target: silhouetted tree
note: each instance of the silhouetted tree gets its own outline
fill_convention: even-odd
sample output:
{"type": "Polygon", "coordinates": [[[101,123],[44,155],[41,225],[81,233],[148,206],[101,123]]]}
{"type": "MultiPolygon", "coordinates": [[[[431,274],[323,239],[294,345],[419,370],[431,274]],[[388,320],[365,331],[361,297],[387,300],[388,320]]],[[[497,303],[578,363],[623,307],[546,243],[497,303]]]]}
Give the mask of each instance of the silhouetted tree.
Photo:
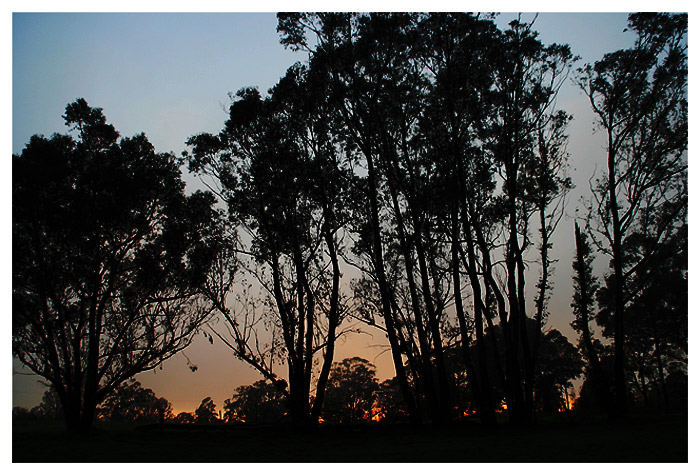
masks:
{"type": "Polygon", "coordinates": [[[402,392],[395,378],[391,378],[381,382],[376,392],[376,398],[373,410],[379,420],[390,423],[401,422],[407,421],[409,419],[407,406],[403,400],[402,392]]]}
{"type": "Polygon", "coordinates": [[[443,224],[445,239],[451,242],[451,266],[456,312],[467,371],[483,423],[495,424],[488,367],[473,365],[468,349],[471,339],[475,337],[481,366],[495,360],[485,356],[484,330],[499,316],[506,335],[514,337],[502,339],[511,358],[495,374],[501,384],[510,384],[509,411],[514,419],[527,420],[531,411],[534,373],[541,330],[529,336],[519,328],[526,326],[523,257],[535,242],[528,231],[534,220],[539,224],[539,259],[542,268],[532,317],[542,329],[546,320],[551,274],[551,237],[563,214],[565,193],[572,186],[565,173],[566,126],[570,118],[565,112],[554,110],[554,100],[574,60],[567,46],[541,44],[532,26],[514,20],[507,31],[498,31],[488,15],[430,14],[422,23],[425,33],[425,62],[431,81],[422,122],[426,151],[442,178],[436,182],[446,204],[436,216],[450,216],[443,224]],[[496,254],[505,248],[506,273],[502,276],[494,264],[503,258],[496,254]],[[463,278],[469,282],[471,302],[463,302],[463,278]],[[522,408],[516,401],[520,392],[523,396],[522,408]],[[465,303],[471,303],[472,311],[465,310],[465,303]],[[500,193],[496,185],[500,181],[504,184],[500,193]]]}
{"type": "Polygon", "coordinates": [[[249,256],[248,269],[267,293],[268,331],[268,347],[261,348],[256,326],[262,322],[246,309],[239,316],[227,305],[226,296],[233,283],[227,264],[203,286],[203,291],[227,322],[231,333],[230,338],[215,331],[237,356],[252,365],[288,397],[290,416],[297,425],[317,422],[323,400],[323,394],[343,313],[340,291],[340,232],[347,219],[346,203],[348,182],[351,178],[346,160],[336,147],[319,85],[302,65],[294,65],[264,100],[254,88],[240,89],[230,108],[230,116],[219,136],[204,134],[191,138],[187,144],[193,147],[189,160],[190,170],[214,180],[221,198],[228,204],[232,224],[244,237],[239,242],[241,252],[249,256]],[[322,362],[313,407],[310,402],[313,366],[322,353],[322,362]],[[289,384],[275,376],[272,364],[280,358],[287,362],[289,384]]]}
{"type": "Polygon", "coordinates": [[[157,397],[151,389],[141,387],[140,383],[134,380],[123,384],[108,396],[98,409],[98,416],[102,419],[112,421],[158,422],[160,417],[162,411],[165,419],[169,419],[173,417],[171,404],[166,399],[157,397]]]}
{"type": "Polygon", "coordinates": [[[582,375],[583,361],[577,348],[573,345],[558,330],[550,330],[544,336],[541,343],[540,354],[537,365],[534,383],[537,407],[544,412],[553,412],[565,407],[569,388],[573,387],[572,381],[582,375]]]}
{"type": "Polygon", "coordinates": [[[175,423],[182,424],[191,424],[195,422],[195,417],[193,413],[185,412],[180,412],[173,418],[173,422],[175,423]]]}
{"type": "Polygon", "coordinates": [[[357,423],[370,420],[372,416],[372,408],[379,386],[375,376],[376,372],[375,366],[368,361],[358,357],[344,359],[338,363],[334,363],[329,378],[325,404],[323,410],[323,419],[330,422],[357,423]]]}
{"type": "Polygon", "coordinates": [[[51,420],[56,419],[60,419],[64,417],[60,399],[57,392],[53,388],[49,387],[43,394],[41,403],[37,407],[32,408],[32,412],[36,414],[38,418],[51,420]]]}
{"type": "MultiPolygon", "coordinates": [[[[394,167],[399,129],[409,124],[415,111],[416,98],[410,92],[418,92],[414,79],[420,79],[410,67],[408,38],[404,34],[413,20],[410,14],[379,14],[367,15],[347,13],[292,13],[278,15],[278,31],[282,34],[281,42],[286,46],[313,51],[310,67],[326,77],[329,83],[331,103],[343,127],[344,146],[361,154],[368,174],[357,183],[362,197],[354,215],[353,230],[358,234],[353,250],[367,262],[362,264],[363,270],[371,275],[371,284],[376,286],[379,299],[378,310],[391,347],[393,364],[412,420],[418,423],[421,417],[404,369],[403,357],[413,358],[405,331],[407,327],[397,320],[395,286],[389,276],[390,266],[384,245],[386,226],[381,220],[389,210],[396,214],[396,188],[383,189],[384,180],[388,177],[384,172],[394,167]],[[316,47],[311,50],[307,37],[310,32],[316,36],[316,47]]],[[[426,349],[427,335],[420,335],[422,348],[426,349]]],[[[401,220],[404,213],[400,210],[395,219],[401,220]]],[[[411,305],[418,303],[414,291],[411,305]]],[[[407,249],[404,245],[399,255],[405,255],[407,249]]],[[[397,232],[402,233],[402,225],[399,221],[397,232]]],[[[407,284],[412,286],[412,274],[407,284]]],[[[432,398],[431,410],[436,401],[432,398]]]]}
{"type": "Polygon", "coordinates": [[[594,276],[592,267],[593,261],[592,249],[588,239],[581,231],[577,223],[575,223],[575,232],[576,254],[572,265],[574,272],[573,278],[574,286],[574,294],[571,306],[576,317],[571,326],[580,333],[584,356],[588,363],[586,372],[587,376],[586,380],[596,393],[596,399],[607,412],[609,416],[613,417],[613,409],[609,383],[598,354],[589,324],[593,318],[595,305],[595,295],[599,288],[598,280],[594,276]]]}
{"type": "Polygon", "coordinates": [[[82,98],[66,106],[65,120],[78,136],[54,135],[49,139],[34,135],[19,156],[13,156],[13,354],[26,366],[49,381],[58,394],[70,430],[88,431],[93,421],[96,407],[119,385],[140,372],[158,367],[163,361],[187,346],[211,309],[198,297],[196,289],[207,271],[217,240],[212,194],[199,192],[186,197],[176,158],[168,154],[157,154],[143,134],[121,139],[98,108],[91,108],[82,98]]]}
{"type": "MultiPolygon", "coordinates": [[[[561,174],[565,138],[563,130],[568,120],[566,114],[553,110],[558,92],[572,64],[573,58],[568,45],[545,45],[538,39],[532,25],[513,20],[507,29],[499,34],[497,51],[494,57],[494,85],[489,102],[491,106],[485,117],[485,151],[490,158],[495,173],[502,178],[502,191],[491,200],[501,218],[498,228],[503,237],[491,243],[501,245],[489,250],[487,235],[477,237],[487,273],[484,278],[488,293],[495,298],[505,347],[505,363],[502,373],[510,422],[525,424],[531,421],[533,408],[532,399],[537,346],[544,321],[549,272],[548,241],[561,214],[555,211],[568,182],[561,174]],[[533,243],[529,231],[533,217],[540,223],[540,255],[542,272],[538,285],[539,291],[533,316],[538,325],[531,335],[526,302],[525,256],[533,243]],[[505,268],[503,277],[496,276],[492,262],[500,258],[487,256],[502,245],[505,268]]],[[[476,233],[485,232],[475,228],[476,233]]]]}
{"type": "MultiPolygon", "coordinates": [[[[584,342],[580,340],[579,345],[585,364],[582,384],[573,406],[574,410],[588,412],[603,412],[609,414],[609,418],[615,418],[614,414],[610,414],[614,409],[614,402],[610,391],[606,394],[602,392],[598,382],[592,371],[591,361],[587,361],[587,354],[584,342]]],[[[598,357],[600,362],[601,368],[605,375],[612,375],[614,363],[613,359],[613,349],[612,345],[604,345],[599,339],[593,339],[593,344],[595,348],[595,353],[598,357]]]]}
{"type": "Polygon", "coordinates": [[[612,272],[611,288],[613,301],[615,364],[614,380],[616,415],[625,416],[627,406],[625,331],[625,307],[639,293],[640,283],[636,281],[652,263],[659,247],[675,232],[679,217],[687,207],[687,14],[638,13],[629,15],[629,26],[638,36],[632,48],[606,54],[603,59],[581,70],[579,84],[588,97],[597,120],[607,139],[607,168],[592,184],[593,201],[588,205],[586,219],[600,250],[610,256],[612,272]],[[646,236],[648,243],[639,254],[627,252],[627,239],[637,233],[646,236]]]}
{"type": "Polygon", "coordinates": [[[677,368],[672,364],[668,364],[668,373],[665,378],[665,386],[666,396],[668,400],[668,405],[667,407],[669,411],[678,411],[687,413],[689,408],[688,403],[689,379],[687,369],[682,367],[677,368]]]}
{"type": "Polygon", "coordinates": [[[197,408],[194,413],[194,421],[197,423],[212,423],[220,421],[217,416],[216,407],[211,397],[205,397],[197,408]]]}
{"type": "MultiPolygon", "coordinates": [[[[625,309],[625,339],[626,375],[630,393],[629,403],[637,399],[646,406],[653,405],[666,408],[670,405],[665,382],[670,366],[675,367],[676,371],[687,371],[688,332],[687,225],[683,224],[665,243],[658,247],[649,266],[629,280],[631,286],[637,289],[636,295],[630,296],[630,300],[625,309]]],[[[609,338],[614,335],[614,303],[613,276],[607,276],[606,285],[598,293],[599,311],[596,316],[596,321],[603,329],[603,335],[609,338]]],[[[631,233],[625,241],[624,252],[629,255],[637,255],[649,245],[648,236],[638,233],[631,233]]]]}
{"type": "Polygon", "coordinates": [[[273,384],[266,380],[260,380],[250,385],[240,386],[236,388],[232,397],[224,401],[224,421],[229,424],[238,422],[256,424],[267,424],[279,422],[286,413],[286,401],[283,394],[273,384]]]}
{"type": "Polygon", "coordinates": [[[450,260],[455,310],[461,338],[461,346],[471,390],[482,422],[486,424],[496,424],[492,405],[491,384],[485,351],[482,285],[478,276],[476,246],[471,230],[477,223],[474,213],[469,218],[468,209],[480,209],[486,204],[484,200],[493,192],[495,184],[491,176],[492,170],[485,158],[474,146],[476,135],[488,106],[487,93],[493,84],[492,63],[489,58],[496,42],[496,28],[490,16],[459,14],[430,14],[420,24],[423,51],[421,55],[431,79],[424,111],[420,122],[422,138],[429,158],[437,164],[438,182],[436,187],[446,203],[438,213],[450,217],[444,239],[450,242],[450,260]],[[462,286],[468,281],[473,299],[473,313],[466,310],[462,286]],[[478,361],[482,366],[475,366],[470,355],[470,342],[475,338],[479,356],[478,361]]]}
{"type": "MultiPolygon", "coordinates": [[[[459,14],[398,14],[294,13],[277,15],[282,44],[311,52],[310,69],[323,71],[329,82],[332,100],[343,127],[343,143],[357,153],[368,173],[357,184],[363,197],[352,227],[357,237],[353,249],[366,276],[356,289],[376,298],[362,319],[377,325],[378,319],[369,311],[373,307],[382,318],[392,352],[395,371],[413,422],[419,422],[424,415],[435,423],[448,422],[452,416],[451,391],[444,356],[446,329],[451,325],[446,308],[454,300],[465,356],[474,331],[481,352],[485,347],[482,330],[500,316],[507,356],[505,368],[497,372],[509,398],[508,409],[513,421],[526,422],[531,419],[534,372],[540,329],[533,336],[526,333],[525,255],[532,246],[531,220],[539,220],[541,273],[533,316],[541,328],[545,323],[550,274],[549,241],[563,211],[563,197],[570,184],[564,173],[567,114],[553,109],[554,101],[574,58],[566,45],[543,45],[530,25],[514,21],[508,30],[499,32],[490,18],[459,14]],[[462,300],[462,272],[467,274],[472,291],[474,323],[468,321],[462,300]],[[506,261],[503,275],[498,263],[506,261]]],[[[488,392],[488,369],[465,362],[483,409],[480,413],[487,424],[495,421],[488,392]]]]}
{"type": "Polygon", "coordinates": [[[37,420],[38,414],[31,410],[21,406],[14,406],[12,409],[12,422],[21,422],[32,421],[37,420]]]}

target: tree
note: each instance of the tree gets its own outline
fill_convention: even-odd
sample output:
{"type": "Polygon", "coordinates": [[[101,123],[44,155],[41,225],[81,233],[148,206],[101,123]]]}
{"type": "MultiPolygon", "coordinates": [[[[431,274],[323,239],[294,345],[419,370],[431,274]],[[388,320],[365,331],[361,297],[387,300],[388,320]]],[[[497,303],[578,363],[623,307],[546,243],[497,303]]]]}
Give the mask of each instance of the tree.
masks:
{"type": "MultiPolygon", "coordinates": [[[[687,372],[688,332],[688,289],[687,270],[688,257],[687,224],[682,224],[669,239],[658,248],[650,266],[645,266],[644,271],[630,279],[630,285],[638,291],[630,300],[625,309],[625,365],[630,404],[641,403],[648,407],[653,405],[667,409],[672,405],[666,387],[666,379],[672,367],[681,372],[687,372]]],[[[606,284],[598,293],[599,311],[596,316],[596,322],[603,328],[603,335],[609,338],[614,335],[614,303],[613,276],[608,276],[606,284]]],[[[624,249],[626,254],[637,255],[649,246],[649,236],[632,232],[625,241],[626,245],[624,249]]]]}
{"type": "Polygon", "coordinates": [[[323,410],[323,419],[329,422],[356,423],[367,421],[372,417],[372,409],[379,386],[375,375],[376,367],[364,358],[354,357],[345,359],[338,363],[334,363],[329,378],[325,404],[323,410]]]}
{"type": "MultiPolygon", "coordinates": [[[[574,60],[567,46],[541,44],[531,26],[515,20],[507,31],[499,32],[491,18],[462,14],[404,14],[291,13],[277,15],[283,45],[310,51],[310,70],[322,71],[329,84],[330,96],[342,127],[344,146],[356,153],[367,173],[356,181],[362,198],[356,211],[353,248],[365,275],[355,288],[372,297],[372,306],[383,319],[399,384],[414,424],[426,418],[437,424],[448,423],[454,414],[444,352],[451,327],[459,327],[465,361],[473,331],[481,353],[480,363],[486,365],[484,331],[500,316],[507,356],[505,369],[497,372],[509,398],[508,409],[513,421],[526,422],[531,419],[534,371],[541,328],[533,336],[526,334],[525,257],[532,246],[531,221],[539,217],[541,274],[533,317],[543,328],[551,273],[550,239],[563,213],[563,196],[571,186],[564,174],[567,114],[553,109],[556,96],[574,60]],[[462,302],[464,273],[468,279],[472,297],[473,322],[462,302]],[[454,302],[457,318],[454,324],[446,310],[454,302]],[[315,35],[315,47],[306,36],[315,35]],[[502,275],[499,262],[507,264],[502,275]]],[[[483,422],[494,423],[487,369],[466,361],[471,383],[477,394],[483,422]]],[[[368,311],[366,321],[377,326],[378,319],[368,311]]]]}
{"type": "Polygon", "coordinates": [[[573,278],[574,284],[574,294],[571,306],[576,318],[571,324],[574,329],[581,334],[581,343],[584,349],[584,356],[588,363],[586,370],[587,374],[586,380],[596,393],[595,399],[605,408],[609,416],[613,416],[613,409],[609,383],[598,354],[589,325],[592,319],[596,293],[599,288],[599,284],[593,273],[592,265],[593,261],[592,249],[590,243],[585,234],[582,233],[577,223],[575,223],[575,233],[576,255],[572,265],[574,272],[573,278]]]}
{"type": "Polygon", "coordinates": [[[34,135],[19,156],[13,156],[13,354],[26,366],[49,381],[58,394],[69,430],[89,431],[98,405],[123,382],[143,371],[157,368],[163,361],[186,347],[211,310],[198,296],[196,290],[207,271],[218,244],[213,195],[200,192],[186,197],[177,161],[171,154],[157,154],[143,134],[121,139],[114,127],[108,124],[100,108],[90,108],[85,100],[79,99],[66,107],[65,120],[78,137],[54,134],[50,139],[34,135]]]}
{"type": "Polygon", "coordinates": [[[441,324],[446,296],[436,258],[440,257],[439,241],[434,239],[432,216],[426,213],[435,194],[430,179],[434,166],[413,142],[427,82],[412,47],[417,39],[417,24],[421,14],[325,14],[278,14],[278,29],[282,34],[282,43],[293,48],[308,49],[306,34],[312,31],[318,39],[309,67],[327,80],[334,112],[340,125],[342,145],[360,160],[367,173],[355,181],[359,197],[354,209],[353,232],[353,250],[359,261],[355,263],[366,274],[356,288],[373,293],[378,297],[375,307],[382,320],[368,314],[365,321],[381,327],[386,333],[391,349],[394,367],[413,423],[419,423],[424,413],[435,423],[448,422],[451,416],[449,381],[444,362],[441,324]]]}
{"type": "Polygon", "coordinates": [[[559,331],[553,329],[545,334],[541,345],[534,383],[537,407],[544,412],[553,412],[563,407],[567,408],[568,390],[574,385],[570,382],[582,374],[583,361],[576,347],[569,342],[559,331]]]}
{"type": "Polygon", "coordinates": [[[173,418],[173,422],[179,424],[193,424],[195,421],[195,417],[193,413],[185,412],[180,412],[173,418]]]}
{"type": "Polygon", "coordinates": [[[543,329],[546,320],[551,276],[551,237],[563,214],[565,193],[572,187],[565,173],[568,114],[554,109],[555,98],[574,60],[567,45],[542,45],[531,25],[514,21],[506,31],[499,31],[489,16],[457,14],[430,14],[420,24],[425,30],[423,61],[430,77],[430,84],[421,124],[426,150],[440,177],[434,185],[444,203],[435,216],[445,216],[441,238],[451,243],[451,268],[455,310],[470,387],[475,395],[481,421],[486,424],[495,424],[488,363],[499,359],[486,357],[485,328],[490,328],[498,316],[504,331],[507,358],[505,371],[499,368],[496,374],[500,384],[508,385],[508,410],[513,420],[527,421],[532,409],[533,381],[541,329],[529,336],[524,330],[530,317],[543,329]],[[525,295],[524,258],[534,244],[538,244],[541,271],[532,318],[526,314],[525,295]],[[473,365],[468,347],[475,336],[479,366],[473,365]],[[530,228],[535,220],[539,226],[539,244],[531,238],[530,228]],[[504,276],[493,262],[506,262],[504,276]],[[470,285],[465,300],[463,285],[470,285]]]}
{"type": "Polygon", "coordinates": [[[56,419],[61,419],[64,417],[60,399],[57,393],[53,388],[49,387],[43,394],[41,403],[33,409],[32,407],[32,412],[36,413],[40,419],[47,419],[51,420],[56,419]]]}
{"type": "Polygon", "coordinates": [[[21,406],[16,406],[12,408],[12,419],[13,423],[18,422],[31,421],[36,420],[37,414],[31,410],[21,406]]]}
{"type": "MultiPolygon", "coordinates": [[[[395,371],[413,422],[418,423],[421,417],[404,368],[403,355],[414,360],[409,341],[402,328],[395,311],[397,300],[393,282],[389,277],[390,259],[384,246],[387,225],[381,220],[389,210],[396,211],[396,189],[382,190],[386,175],[383,171],[384,165],[393,167],[398,129],[412,120],[404,114],[417,103],[409,91],[416,91],[415,75],[406,68],[409,42],[403,33],[409,29],[413,15],[405,14],[293,13],[278,15],[278,31],[282,34],[281,43],[294,49],[310,49],[306,34],[310,32],[316,35],[317,45],[313,52],[309,66],[328,82],[330,102],[340,124],[343,147],[362,157],[367,174],[356,183],[361,197],[355,210],[353,230],[357,235],[354,252],[363,258],[362,269],[371,276],[369,281],[379,297],[378,309],[390,344],[395,371]]],[[[408,284],[412,287],[411,306],[418,302],[411,274],[408,284]]],[[[427,334],[420,335],[422,348],[426,350],[427,334]]],[[[400,252],[405,256],[408,249],[404,244],[400,252]]],[[[402,220],[402,212],[395,217],[402,220]]]]}
{"type": "MultiPolygon", "coordinates": [[[[548,257],[549,239],[561,215],[561,197],[569,185],[563,174],[565,136],[564,131],[568,118],[567,114],[553,109],[559,89],[566,77],[574,59],[568,45],[543,45],[532,25],[515,20],[499,35],[497,52],[491,59],[494,63],[494,82],[484,123],[484,148],[496,176],[502,177],[502,191],[489,201],[497,217],[495,230],[503,236],[489,243],[487,231],[495,228],[474,229],[487,273],[484,278],[487,292],[496,302],[505,348],[505,361],[502,380],[511,422],[526,424],[530,422],[533,414],[534,369],[536,365],[538,345],[545,320],[550,258],[548,257]],[[539,292],[535,302],[534,320],[537,324],[531,334],[527,309],[525,259],[533,243],[529,230],[535,216],[540,224],[540,254],[542,273],[536,288],[539,292]],[[504,273],[502,286],[492,263],[500,258],[493,252],[503,247],[504,273]]],[[[482,220],[476,216],[476,223],[482,220]]]]}
{"type": "Polygon", "coordinates": [[[482,423],[490,425],[495,423],[485,349],[484,330],[484,312],[481,304],[482,284],[478,278],[477,259],[471,229],[476,223],[468,219],[467,210],[471,207],[478,209],[485,205],[484,199],[492,193],[495,185],[491,177],[492,170],[485,158],[474,146],[476,132],[487,110],[486,94],[493,85],[492,62],[488,60],[496,42],[496,26],[488,16],[460,14],[433,14],[426,17],[421,23],[424,52],[422,58],[431,79],[424,111],[420,122],[422,139],[425,143],[426,152],[438,166],[437,188],[444,204],[436,214],[450,216],[443,239],[450,241],[450,258],[455,311],[460,334],[462,352],[469,382],[482,423]],[[467,280],[473,297],[473,311],[470,315],[465,306],[462,283],[467,280]],[[478,368],[473,364],[469,347],[474,335],[478,352],[478,368]]]}
{"type": "Polygon", "coordinates": [[[625,313],[627,305],[639,290],[638,276],[644,275],[659,247],[675,232],[679,218],[687,209],[687,14],[639,13],[629,15],[628,26],[637,33],[637,38],[632,48],[609,53],[592,66],[588,65],[580,71],[579,85],[588,97],[600,127],[607,136],[607,168],[592,184],[593,201],[588,206],[586,218],[599,249],[611,258],[615,360],[614,384],[616,413],[621,417],[625,416],[627,405],[625,338],[625,313]],[[637,232],[648,237],[648,244],[639,255],[626,252],[626,240],[637,232]]]}
{"type": "Polygon", "coordinates": [[[214,423],[219,421],[217,416],[216,407],[211,397],[205,397],[195,411],[194,414],[194,421],[197,423],[214,423]]]}
{"type": "Polygon", "coordinates": [[[224,401],[224,422],[231,423],[269,424],[279,422],[286,413],[285,396],[269,381],[262,379],[250,385],[244,385],[236,388],[232,397],[224,401]]]}
{"type": "Polygon", "coordinates": [[[376,399],[374,409],[375,415],[378,420],[391,423],[398,422],[403,422],[408,420],[408,409],[403,399],[401,390],[395,378],[391,378],[380,382],[376,394],[376,399]]]}
{"type": "Polygon", "coordinates": [[[315,424],[320,414],[325,387],[343,314],[340,290],[340,232],[346,221],[347,182],[351,179],[348,166],[333,140],[330,122],[315,79],[302,65],[294,65],[264,99],[255,88],[240,89],[231,105],[229,119],[218,137],[207,134],[192,137],[187,143],[193,148],[188,157],[191,170],[213,181],[220,198],[228,205],[231,224],[242,236],[238,241],[239,254],[248,256],[245,266],[266,293],[267,335],[262,337],[261,320],[249,315],[250,306],[238,316],[227,304],[226,297],[233,284],[231,269],[234,264],[223,263],[203,286],[203,294],[211,301],[230,328],[230,338],[213,330],[240,358],[253,366],[288,398],[291,419],[298,425],[315,424]],[[312,407],[311,401],[314,361],[323,360],[312,407]],[[287,364],[288,383],[275,375],[273,364],[280,360],[287,364]],[[261,347],[260,340],[268,340],[267,347],[261,347]]]}
{"type": "Polygon", "coordinates": [[[173,417],[171,404],[166,399],[157,397],[151,389],[141,387],[140,383],[134,380],[123,384],[108,396],[98,409],[99,416],[105,420],[113,421],[158,422],[162,412],[164,419],[170,419],[173,417]]]}

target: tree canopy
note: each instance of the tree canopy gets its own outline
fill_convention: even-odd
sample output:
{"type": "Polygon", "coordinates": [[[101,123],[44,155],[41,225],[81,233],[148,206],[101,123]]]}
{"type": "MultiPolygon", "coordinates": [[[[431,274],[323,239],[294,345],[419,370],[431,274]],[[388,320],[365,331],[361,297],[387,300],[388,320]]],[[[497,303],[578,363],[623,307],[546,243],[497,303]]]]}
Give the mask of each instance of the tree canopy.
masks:
{"type": "Polygon", "coordinates": [[[273,384],[266,380],[260,380],[250,385],[243,385],[235,389],[233,396],[224,402],[224,422],[229,423],[271,424],[280,422],[286,413],[286,407],[284,395],[273,384]]]}
{"type": "Polygon", "coordinates": [[[144,134],[119,140],[119,134],[106,120],[101,109],[89,107],[86,101],[80,98],[67,106],[64,119],[75,135],[33,136],[20,155],[13,157],[13,355],[34,372],[48,380],[59,395],[69,427],[78,430],[88,430],[95,416],[95,408],[123,382],[143,371],[157,368],[163,361],[187,346],[198,328],[210,315],[210,307],[198,296],[197,289],[207,272],[219,239],[213,195],[199,191],[186,197],[177,159],[170,154],[156,153],[144,134]]]}
{"type": "Polygon", "coordinates": [[[323,419],[329,422],[358,423],[371,420],[373,415],[372,410],[379,386],[376,376],[376,367],[368,361],[358,357],[344,359],[338,363],[334,363],[331,369],[323,412],[323,419]]]}
{"type": "Polygon", "coordinates": [[[159,422],[162,413],[163,419],[171,419],[173,416],[171,403],[164,398],[158,398],[151,389],[143,388],[139,382],[134,380],[123,384],[107,396],[98,409],[98,417],[103,420],[116,421],[147,422],[159,422]]]}
{"type": "Polygon", "coordinates": [[[216,409],[216,407],[211,397],[205,397],[195,411],[194,414],[194,421],[197,423],[211,423],[218,422],[219,420],[216,409]]]}
{"type": "MultiPolygon", "coordinates": [[[[34,136],[13,162],[13,355],[52,385],[70,429],[88,430],[98,407],[113,420],[147,418],[168,405],[130,380],[186,347],[200,328],[258,371],[263,380],[237,388],[223,407],[226,422],[272,423],[287,415],[294,425],[308,427],[321,421],[355,423],[372,417],[444,425],[475,411],[484,426],[494,426],[502,409],[513,424],[532,425],[539,412],[567,408],[571,381],[584,374],[583,405],[595,400],[612,416],[624,416],[629,403],[674,407],[682,403],[688,352],[688,189],[687,14],[631,13],[627,24],[636,37],[633,47],[609,53],[593,64],[573,69],[578,59],[567,45],[543,43],[533,23],[518,19],[499,29],[492,14],[442,13],[279,13],[277,29],[283,46],[306,52],[306,62],[293,64],[267,93],[249,85],[232,94],[221,132],[190,136],[181,158],[156,152],[144,134],[123,139],[99,109],[79,99],[65,107],[69,135],[34,136]],[[605,168],[596,172],[574,227],[573,327],[582,337],[576,346],[549,325],[556,230],[563,219],[572,181],[568,175],[567,128],[574,117],[558,106],[559,90],[573,72],[606,139],[605,168]],[[334,362],[337,341],[365,325],[383,333],[396,376],[379,385],[374,365],[359,357],[334,362]],[[184,166],[210,190],[186,195],[180,169],[184,166]],[[595,267],[595,258],[606,258],[607,269],[595,267]]],[[[207,397],[193,414],[179,413],[176,421],[218,421],[213,400],[207,397]]]]}
{"type": "MultiPolygon", "coordinates": [[[[624,416],[628,403],[628,389],[626,383],[626,307],[637,297],[661,263],[661,257],[669,252],[662,250],[686,224],[688,196],[687,183],[688,113],[687,86],[687,14],[651,13],[636,13],[629,16],[629,28],[637,34],[634,47],[609,53],[593,65],[587,65],[579,71],[579,85],[588,97],[598,123],[607,136],[607,168],[592,180],[591,191],[592,199],[588,202],[585,217],[589,233],[602,253],[609,255],[612,272],[606,277],[614,343],[614,390],[616,413],[624,416]]],[[[684,248],[673,248],[682,253],[684,248]]]]}

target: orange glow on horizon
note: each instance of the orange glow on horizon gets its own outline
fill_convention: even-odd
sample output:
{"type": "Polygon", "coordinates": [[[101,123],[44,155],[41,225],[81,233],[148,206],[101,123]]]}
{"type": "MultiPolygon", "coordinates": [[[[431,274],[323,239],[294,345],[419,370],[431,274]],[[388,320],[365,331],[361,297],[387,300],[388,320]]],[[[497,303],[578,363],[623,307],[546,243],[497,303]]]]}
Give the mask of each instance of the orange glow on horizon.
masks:
{"type": "Polygon", "coordinates": [[[505,399],[503,399],[500,406],[495,412],[500,414],[508,410],[507,404],[505,399]]]}
{"type": "Polygon", "coordinates": [[[572,410],[574,402],[573,398],[568,398],[568,397],[563,400],[563,404],[559,407],[558,412],[562,413],[565,412],[572,410]]]}
{"type": "Polygon", "coordinates": [[[374,422],[378,422],[382,420],[386,417],[386,411],[380,406],[375,402],[370,409],[370,411],[365,413],[364,419],[374,422]]]}

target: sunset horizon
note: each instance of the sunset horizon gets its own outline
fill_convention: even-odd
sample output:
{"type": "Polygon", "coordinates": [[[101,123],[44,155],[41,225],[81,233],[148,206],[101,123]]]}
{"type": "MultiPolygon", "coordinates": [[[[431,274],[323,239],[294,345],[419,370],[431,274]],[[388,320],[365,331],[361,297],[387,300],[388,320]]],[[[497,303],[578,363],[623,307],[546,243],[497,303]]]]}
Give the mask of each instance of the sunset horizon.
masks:
{"type": "MultiPolygon", "coordinates": [[[[62,421],[71,435],[131,427],[174,440],[203,431],[217,444],[253,429],[260,441],[290,433],[329,434],[328,444],[347,436],[348,426],[394,442],[402,427],[411,427],[423,448],[432,444],[428,427],[449,438],[446,448],[473,431],[547,428],[550,437],[584,426],[616,439],[639,423],[642,431],[668,431],[668,443],[641,460],[677,460],[688,413],[688,13],[651,13],[424,13],[60,13],[12,13],[12,383],[13,427],[27,440],[62,421]]],[[[592,461],[630,460],[643,454],[619,448],[592,461]]],[[[565,461],[586,461],[584,450],[563,453],[565,461]]],[[[453,459],[483,461],[477,451],[453,459]]],[[[530,460],[527,450],[513,453],[513,460],[530,460]]]]}

